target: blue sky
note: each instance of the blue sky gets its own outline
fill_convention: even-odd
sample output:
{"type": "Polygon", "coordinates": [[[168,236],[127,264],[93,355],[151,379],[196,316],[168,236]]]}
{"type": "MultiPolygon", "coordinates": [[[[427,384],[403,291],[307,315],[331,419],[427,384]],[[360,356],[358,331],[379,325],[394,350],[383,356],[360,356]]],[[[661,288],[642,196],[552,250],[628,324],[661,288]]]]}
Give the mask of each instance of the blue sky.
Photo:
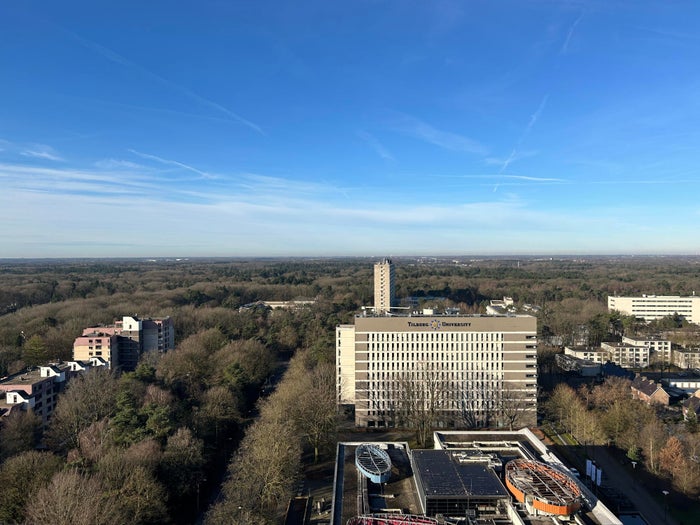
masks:
{"type": "Polygon", "coordinates": [[[203,256],[478,254],[699,253],[700,211],[700,1],[533,0],[501,1],[176,1],[25,1],[0,4],[0,257],[203,256]]]}

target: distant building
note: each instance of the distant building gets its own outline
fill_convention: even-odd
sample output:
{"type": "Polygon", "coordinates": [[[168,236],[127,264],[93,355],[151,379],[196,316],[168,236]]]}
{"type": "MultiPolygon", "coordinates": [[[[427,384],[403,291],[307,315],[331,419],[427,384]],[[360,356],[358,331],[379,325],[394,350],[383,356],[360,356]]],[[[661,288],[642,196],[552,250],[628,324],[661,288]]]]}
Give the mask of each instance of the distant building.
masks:
{"type": "Polygon", "coordinates": [[[314,305],[316,301],[314,300],[290,300],[288,301],[262,301],[262,303],[272,309],[298,309],[300,308],[314,305]]]}
{"type": "Polygon", "coordinates": [[[692,348],[688,349],[677,349],[673,351],[673,364],[683,369],[692,369],[700,367],[700,348],[692,348]]]}
{"type": "Polygon", "coordinates": [[[109,364],[110,368],[131,371],[135,369],[139,359],[143,353],[152,351],[165,352],[174,348],[174,326],[171,317],[157,318],[140,318],[133,316],[125,316],[120,320],[116,321],[113,325],[90,327],[83,330],[83,334],[74,340],[73,353],[73,359],[87,361],[94,357],[102,358],[109,364]]]}
{"type": "Polygon", "coordinates": [[[687,420],[691,412],[695,413],[696,416],[700,415],[700,390],[698,390],[690,397],[684,400],[681,404],[684,417],[687,420]]]}
{"type": "Polygon", "coordinates": [[[609,354],[604,350],[599,347],[579,346],[565,346],[564,350],[564,354],[585,361],[602,364],[609,360],[609,354]]]}
{"type": "Polygon", "coordinates": [[[119,359],[119,336],[114,333],[106,333],[97,329],[85,329],[83,334],[75,339],[73,347],[73,360],[82,361],[88,360],[92,357],[101,357],[106,360],[111,368],[119,368],[120,364],[119,359]]]}
{"type": "Polygon", "coordinates": [[[623,343],[613,342],[602,342],[601,349],[609,354],[609,360],[625,368],[645,368],[649,366],[650,358],[650,349],[646,346],[640,346],[623,343]]]}
{"type": "Polygon", "coordinates": [[[390,312],[393,305],[395,290],[394,280],[395,276],[393,262],[389,259],[384,259],[374,265],[374,303],[375,313],[383,313],[390,312]]]}
{"type": "Polygon", "coordinates": [[[700,378],[696,376],[689,377],[687,376],[681,376],[673,374],[674,375],[665,375],[661,380],[664,384],[671,388],[682,390],[686,394],[694,395],[700,388],[700,378]]]}
{"type": "Polygon", "coordinates": [[[672,358],[672,346],[671,341],[660,336],[632,337],[622,336],[622,343],[632,346],[645,346],[649,348],[650,352],[650,359],[652,362],[657,361],[662,362],[667,364],[671,364],[672,358]]]}
{"type": "Polygon", "coordinates": [[[663,386],[662,384],[658,383],[651,379],[647,379],[645,376],[637,375],[632,382],[631,388],[633,397],[642,401],[648,404],[656,404],[666,406],[668,406],[670,401],[670,395],[663,386]]]}
{"type": "Polygon", "coordinates": [[[602,374],[602,364],[591,361],[578,358],[572,355],[562,354],[555,354],[555,361],[558,367],[565,371],[574,372],[584,377],[594,377],[602,374]]]}
{"type": "Polygon", "coordinates": [[[612,311],[614,310],[626,315],[631,315],[649,321],[655,320],[667,316],[677,314],[681,316],[689,322],[694,323],[700,323],[700,297],[692,296],[667,296],[643,295],[640,297],[622,297],[608,296],[608,309],[612,311]]]}
{"type": "Polygon", "coordinates": [[[50,416],[55,408],[58,394],[62,392],[71,375],[69,367],[63,364],[59,365],[52,364],[35,368],[3,378],[0,382],[0,392],[4,393],[4,402],[0,402],[0,406],[8,414],[16,410],[30,411],[36,414],[41,420],[42,425],[46,425],[50,416]]]}

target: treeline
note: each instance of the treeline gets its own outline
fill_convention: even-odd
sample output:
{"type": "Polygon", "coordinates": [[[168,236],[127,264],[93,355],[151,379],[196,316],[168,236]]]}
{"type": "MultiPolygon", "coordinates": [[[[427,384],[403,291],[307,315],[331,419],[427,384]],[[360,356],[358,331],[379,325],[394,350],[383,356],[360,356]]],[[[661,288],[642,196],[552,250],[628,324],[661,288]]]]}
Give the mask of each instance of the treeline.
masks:
{"type": "Polygon", "coordinates": [[[174,351],[157,360],[142,362],[135,372],[115,377],[109,370],[97,368],[73,379],[60,397],[51,421],[42,438],[31,413],[19,413],[8,418],[0,431],[0,440],[4,462],[0,467],[0,480],[13,489],[0,493],[0,522],[97,523],[186,523],[194,521],[200,501],[200,491],[206,498],[210,480],[215,483],[240,431],[244,413],[249,410],[256,396],[252,395],[276,367],[276,354],[271,348],[254,339],[232,341],[215,327],[186,338],[174,351]],[[45,452],[33,451],[40,442],[45,452]]]}
{"type": "Polygon", "coordinates": [[[667,478],[680,493],[692,498],[700,495],[700,436],[697,419],[693,412],[686,422],[682,417],[670,417],[657,409],[631,397],[629,379],[609,378],[602,384],[593,386],[585,385],[576,390],[565,384],[558,384],[545,404],[545,410],[548,418],[559,432],[572,435],[583,447],[598,446],[615,447],[623,451],[628,460],[637,462],[654,476],[667,478]]]}
{"type": "MultiPolygon", "coordinates": [[[[4,419],[0,428],[0,482],[11,488],[0,493],[0,522],[101,523],[193,523],[199,511],[205,509],[211,494],[217,490],[226,465],[244,432],[245,425],[256,413],[255,403],[263,386],[281,376],[280,368],[290,354],[303,347],[304,364],[295,381],[286,378],[303,363],[301,357],[294,359],[283,385],[275,394],[275,400],[287,389],[296,389],[289,397],[289,408],[279,412],[278,425],[287,425],[295,409],[299,415],[293,421],[316,422],[314,427],[292,427],[297,444],[321,451],[329,433],[335,429],[334,420],[323,424],[317,421],[320,387],[331,388],[332,413],[335,417],[332,330],[328,323],[341,322],[332,303],[321,302],[319,306],[298,311],[236,310],[224,308],[188,307],[178,310],[175,322],[189,335],[179,342],[175,350],[161,356],[147,354],[135,372],[116,377],[104,369],[94,369],[72,380],[61,395],[49,426],[42,434],[35,416],[20,412],[4,419]],[[299,400],[304,392],[312,395],[305,407],[299,400]],[[43,452],[34,450],[41,443],[43,452]],[[296,436],[306,437],[302,444],[296,436]]],[[[263,404],[262,413],[268,413],[273,405],[269,401],[263,404]]]]}
{"type": "MultiPolygon", "coordinates": [[[[91,263],[81,262],[8,264],[0,265],[0,375],[15,372],[25,367],[24,345],[35,335],[41,339],[38,353],[50,359],[69,359],[74,339],[85,326],[110,323],[124,315],[181,315],[189,309],[233,309],[260,300],[316,299],[338,305],[337,310],[346,313],[373,302],[372,259],[285,260],[148,262],[119,261],[91,263]]],[[[700,259],[633,258],[617,260],[602,259],[568,260],[509,259],[446,261],[424,264],[412,259],[396,259],[396,293],[398,298],[414,296],[427,305],[429,297],[445,297],[448,306],[458,306],[466,313],[483,313],[489,300],[510,296],[519,304],[529,303],[541,306],[539,327],[544,340],[553,335],[559,336],[566,344],[581,339],[581,326],[585,326],[592,345],[607,335],[607,296],[613,294],[667,293],[688,294],[700,289],[700,259]]],[[[176,326],[178,341],[196,332],[199,327],[177,322],[176,326]]]]}
{"type": "MultiPolygon", "coordinates": [[[[235,521],[274,523],[298,476],[301,464],[329,451],[335,427],[334,366],[334,329],[337,324],[349,322],[360,306],[373,304],[372,259],[354,260],[138,263],[132,262],[4,265],[0,269],[0,375],[7,375],[42,359],[70,359],[73,340],[87,326],[111,323],[124,315],[171,316],[175,321],[177,349],[157,359],[150,356],[132,373],[116,377],[99,370],[72,381],[60,398],[53,418],[43,434],[32,414],[22,413],[3,419],[0,434],[0,487],[0,522],[96,523],[129,521],[136,523],[191,523],[217,492],[226,468],[226,483],[205,521],[212,524],[235,521]],[[260,300],[280,300],[297,298],[316,299],[315,306],[295,311],[242,310],[238,307],[260,300]],[[276,383],[275,392],[256,405],[260,394],[276,383]]],[[[499,260],[424,265],[410,260],[396,260],[397,296],[439,296],[469,312],[482,312],[487,301],[505,296],[542,306],[539,325],[559,337],[577,338],[583,325],[598,339],[614,333],[616,324],[606,311],[607,293],[689,293],[700,285],[698,266],[687,261],[644,261],[639,262],[499,260]]],[[[613,440],[627,443],[616,432],[613,440]]]]}
{"type": "Polygon", "coordinates": [[[232,523],[245,523],[272,524],[280,522],[280,514],[293,492],[293,488],[299,478],[303,451],[308,450],[316,461],[322,452],[332,452],[337,429],[337,414],[334,366],[329,363],[318,362],[307,352],[300,352],[293,358],[283,380],[273,394],[260,405],[260,418],[248,429],[239,449],[229,466],[227,479],[222,488],[222,498],[214,504],[207,514],[206,521],[207,525],[226,525],[232,523]]]}

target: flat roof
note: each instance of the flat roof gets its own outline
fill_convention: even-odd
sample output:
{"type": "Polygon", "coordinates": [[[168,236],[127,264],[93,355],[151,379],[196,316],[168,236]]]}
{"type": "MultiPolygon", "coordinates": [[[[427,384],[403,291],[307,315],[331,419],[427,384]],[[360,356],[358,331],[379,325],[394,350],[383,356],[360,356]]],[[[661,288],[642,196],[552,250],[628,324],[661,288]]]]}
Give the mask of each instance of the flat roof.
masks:
{"type": "Polygon", "coordinates": [[[455,452],[448,450],[412,450],[415,469],[422,482],[426,497],[436,496],[441,497],[488,496],[509,498],[509,494],[497,476],[486,464],[472,463],[460,463],[455,452]]]}

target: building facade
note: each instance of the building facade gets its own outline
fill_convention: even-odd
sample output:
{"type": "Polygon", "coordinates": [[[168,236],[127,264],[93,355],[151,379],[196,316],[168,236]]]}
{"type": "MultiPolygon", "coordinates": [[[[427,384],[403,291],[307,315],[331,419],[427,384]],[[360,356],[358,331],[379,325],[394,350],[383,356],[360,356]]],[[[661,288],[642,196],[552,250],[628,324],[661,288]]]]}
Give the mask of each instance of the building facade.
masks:
{"type": "Polygon", "coordinates": [[[644,368],[649,366],[650,360],[650,351],[649,347],[643,345],[637,346],[624,343],[612,342],[601,342],[601,349],[607,353],[609,360],[624,368],[644,368]]]}
{"type": "Polygon", "coordinates": [[[645,346],[649,348],[650,352],[650,362],[659,362],[668,365],[672,363],[672,345],[670,340],[658,336],[638,337],[632,337],[622,336],[622,343],[634,346],[645,346]]]}
{"type": "Polygon", "coordinates": [[[432,411],[439,427],[485,427],[504,426],[509,413],[520,426],[536,424],[537,357],[536,318],[528,315],[495,316],[413,315],[357,316],[353,325],[340,325],[336,330],[337,385],[339,403],[355,405],[355,425],[362,427],[383,427],[400,426],[408,411],[432,411]]]}
{"type": "Polygon", "coordinates": [[[614,310],[626,315],[631,315],[649,321],[655,320],[666,316],[678,314],[691,323],[700,323],[700,297],[692,296],[667,296],[643,295],[640,297],[620,297],[608,296],[608,309],[612,311],[614,310]]]}
{"type": "Polygon", "coordinates": [[[118,334],[101,331],[97,328],[88,328],[83,331],[83,334],[75,339],[73,347],[73,359],[77,361],[87,361],[94,357],[100,357],[109,363],[110,368],[117,368],[120,366],[119,355],[119,338],[118,334]]]}
{"type": "Polygon", "coordinates": [[[120,320],[116,321],[113,325],[106,326],[90,327],[83,330],[83,334],[74,341],[73,352],[73,359],[87,361],[94,357],[100,357],[106,360],[111,368],[117,368],[127,371],[134,370],[142,353],[153,351],[164,352],[174,349],[174,326],[171,317],[157,318],[140,318],[133,316],[125,316],[120,320]]]}
{"type": "Polygon", "coordinates": [[[394,271],[394,265],[390,259],[385,259],[374,265],[374,303],[375,313],[386,313],[390,311],[394,301],[395,287],[394,280],[395,276],[394,271]]]}
{"type": "Polygon", "coordinates": [[[610,358],[609,353],[599,347],[579,346],[565,346],[564,351],[564,355],[570,356],[579,359],[599,364],[605,364],[610,358]]]}

